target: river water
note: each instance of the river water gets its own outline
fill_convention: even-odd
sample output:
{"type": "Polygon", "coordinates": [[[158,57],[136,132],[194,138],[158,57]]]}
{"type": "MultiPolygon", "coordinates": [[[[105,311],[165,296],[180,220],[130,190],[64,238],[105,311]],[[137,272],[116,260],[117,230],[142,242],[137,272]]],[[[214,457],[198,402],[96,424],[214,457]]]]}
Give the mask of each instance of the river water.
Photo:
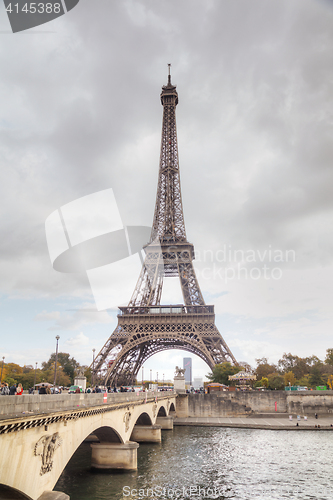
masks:
{"type": "Polygon", "coordinates": [[[117,472],[95,471],[90,468],[90,445],[84,442],[71,459],[54,489],[68,494],[72,500],[117,500],[158,499],[199,500],[203,499],[266,500],[294,499],[305,500],[333,500],[333,431],[274,431],[250,429],[235,429],[212,427],[175,427],[173,431],[162,431],[162,444],[140,444],[138,451],[138,471],[117,472]]]}

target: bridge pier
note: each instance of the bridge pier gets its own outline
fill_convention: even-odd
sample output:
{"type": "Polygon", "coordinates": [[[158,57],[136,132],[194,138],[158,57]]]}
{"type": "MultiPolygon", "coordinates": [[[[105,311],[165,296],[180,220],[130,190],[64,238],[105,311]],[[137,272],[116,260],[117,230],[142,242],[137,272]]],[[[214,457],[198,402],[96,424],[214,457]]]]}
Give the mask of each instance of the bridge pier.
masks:
{"type": "Polygon", "coordinates": [[[178,395],[176,403],[176,413],[178,418],[185,418],[189,416],[188,399],[188,394],[178,394],[178,395]]]}
{"type": "Polygon", "coordinates": [[[131,440],[138,442],[161,442],[161,425],[135,425],[132,432],[131,436],[131,440]]]}
{"type": "Polygon", "coordinates": [[[99,469],[122,469],[133,470],[137,469],[137,449],[140,445],[138,443],[130,441],[124,444],[120,443],[103,442],[101,443],[91,443],[92,453],[91,463],[92,467],[99,469]]]}
{"type": "Polygon", "coordinates": [[[156,424],[161,426],[161,429],[164,430],[172,430],[173,428],[173,417],[171,416],[166,416],[160,417],[158,416],[156,420],[156,424]]]}

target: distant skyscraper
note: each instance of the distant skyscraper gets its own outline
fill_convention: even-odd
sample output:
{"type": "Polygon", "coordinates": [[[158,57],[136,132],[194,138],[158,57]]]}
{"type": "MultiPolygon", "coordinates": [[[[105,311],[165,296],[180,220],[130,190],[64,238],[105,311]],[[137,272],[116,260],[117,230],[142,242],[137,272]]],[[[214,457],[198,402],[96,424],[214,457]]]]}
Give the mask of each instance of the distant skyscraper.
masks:
{"type": "Polygon", "coordinates": [[[192,384],[192,358],[183,358],[183,367],[185,370],[185,382],[188,383],[192,384]]]}

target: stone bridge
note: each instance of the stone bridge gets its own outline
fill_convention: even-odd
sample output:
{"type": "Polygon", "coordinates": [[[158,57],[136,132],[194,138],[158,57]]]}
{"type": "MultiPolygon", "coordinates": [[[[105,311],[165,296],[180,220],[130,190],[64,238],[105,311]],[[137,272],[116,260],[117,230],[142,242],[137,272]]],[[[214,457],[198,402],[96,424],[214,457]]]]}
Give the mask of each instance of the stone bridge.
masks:
{"type": "Polygon", "coordinates": [[[51,491],[69,460],[80,445],[89,435],[94,434],[99,440],[91,444],[92,450],[92,466],[98,468],[137,469],[137,443],[145,441],[152,442],[161,441],[161,429],[173,429],[173,417],[176,413],[176,394],[167,392],[150,393],[84,394],[0,396],[0,499],[13,498],[35,500],[64,500],[70,498],[63,493],[51,491]]]}

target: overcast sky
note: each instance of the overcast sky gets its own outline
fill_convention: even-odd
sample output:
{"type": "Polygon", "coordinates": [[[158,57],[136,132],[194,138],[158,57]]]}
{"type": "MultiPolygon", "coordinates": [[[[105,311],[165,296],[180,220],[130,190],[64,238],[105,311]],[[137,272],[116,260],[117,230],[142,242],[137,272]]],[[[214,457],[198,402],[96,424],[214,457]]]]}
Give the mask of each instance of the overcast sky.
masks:
{"type": "MultiPolygon", "coordinates": [[[[117,325],[116,312],[97,312],[87,274],[63,274],[52,268],[45,237],[45,220],[55,209],[80,198],[112,187],[124,225],[151,225],[153,216],[158,174],[162,111],[159,94],[167,79],[167,63],[172,63],[172,80],[178,90],[177,122],[183,205],[188,239],[195,245],[199,283],[207,304],[215,304],[216,324],[237,359],[255,365],[255,358],[265,356],[275,363],[286,351],[302,356],[316,354],[323,360],[327,348],[333,347],[332,283],[333,279],[332,193],[333,123],[332,92],[333,76],[333,2],[321,0],[168,0],[82,0],[71,12],[49,23],[26,32],[12,34],[2,2],[0,6],[0,83],[1,241],[0,270],[1,302],[1,354],[7,363],[32,364],[46,360],[55,348],[55,335],[60,335],[60,351],[72,354],[82,365],[91,363],[93,347],[99,350],[117,325]]],[[[144,373],[170,377],[187,352],[167,351],[147,360],[144,373]]],[[[178,291],[167,281],[163,300],[179,302],[178,291]]],[[[201,360],[195,359],[193,376],[202,377],[210,370],[201,360]]]]}

